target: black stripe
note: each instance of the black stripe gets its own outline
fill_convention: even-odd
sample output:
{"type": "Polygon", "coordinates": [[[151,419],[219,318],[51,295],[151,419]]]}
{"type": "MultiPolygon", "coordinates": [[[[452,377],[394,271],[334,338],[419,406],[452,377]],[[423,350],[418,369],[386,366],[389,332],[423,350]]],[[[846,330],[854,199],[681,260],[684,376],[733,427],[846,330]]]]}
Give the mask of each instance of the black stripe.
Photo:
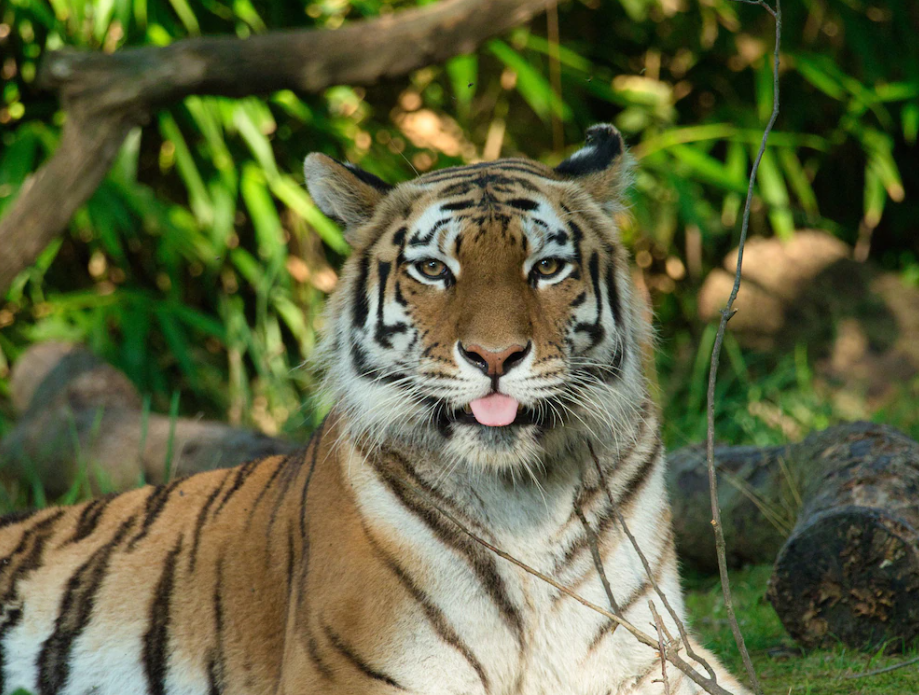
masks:
{"type": "Polygon", "coordinates": [[[251,523],[258,506],[273,486],[291,455],[288,455],[279,461],[277,465],[269,477],[269,479],[264,483],[251,508],[248,515],[246,528],[248,529],[251,523]]]}
{"type": "Polygon", "coordinates": [[[418,181],[424,185],[440,183],[453,179],[460,183],[464,178],[473,177],[481,172],[480,170],[489,168],[503,172],[510,171],[524,173],[539,178],[557,180],[559,179],[533,163],[526,160],[500,160],[457,167],[453,167],[433,172],[422,177],[418,181]]]}
{"type": "Polygon", "coordinates": [[[213,513],[213,518],[216,518],[234,494],[240,490],[251,475],[262,461],[264,459],[257,459],[245,463],[237,468],[233,483],[225,493],[224,496],[213,513]]]}
{"type": "Polygon", "coordinates": [[[392,266],[390,262],[378,261],[378,285],[377,320],[374,334],[374,338],[376,342],[385,348],[392,349],[391,336],[393,335],[403,333],[408,330],[408,324],[401,322],[397,322],[393,324],[386,324],[384,318],[385,296],[386,285],[392,266]]]}
{"type": "MultiPolygon", "coordinates": [[[[17,546],[11,554],[0,560],[0,575],[8,583],[2,597],[4,612],[0,626],[0,692],[5,692],[4,673],[6,662],[6,654],[2,647],[7,633],[17,627],[22,618],[22,608],[18,607],[21,602],[18,591],[19,583],[33,571],[40,567],[46,543],[54,533],[54,524],[65,514],[64,510],[57,510],[25,531],[17,546]],[[23,554],[22,560],[12,569],[13,558],[23,554]],[[12,570],[7,577],[7,569],[12,570]]],[[[36,511],[23,518],[29,518],[38,513],[36,511]]]]}
{"type": "Polygon", "coordinates": [[[373,538],[365,527],[365,533],[373,548],[380,556],[385,565],[392,571],[403,586],[412,597],[421,607],[433,629],[444,642],[458,651],[476,672],[486,692],[490,690],[489,680],[483,666],[469,647],[460,637],[448,621],[446,616],[398,563],[396,559],[388,554],[373,538]]]}
{"type": "Polygon", "coordinates": [[[446,212],[450,212],[469,209],[476,206],[477,202],[473,200],[463,200],[450,203],[446,203],[440,206],[440,210],[446,212]]]}
{"type": "Polygon", "coordinates": [[[383,194],[389,193],[394,187],[394,186],[384,181],[378,177],[349,162],[345,162],[335,159],[336,162],[344,167],[363,183],[367,184],[383,194]]]}
{"type": "MultiPolygon", "coordinates": [[[[575,259],[577,264],[581,266],[583,257],[581,245],[584,237],[583,232],[577,223],[572,220],[568,220],[568,227],[572,234],[575,248],[575,259]]],[[[562,204],[561,208],[565,209],[566,213],[570,214],[570,211],[562,204]]]]}
{"type": "Polygon", "coordinates": [[[193,572],[195,568],[200,540],[203,528],[207,519],[209,510],[220,493],[226,481],[230,476],[231,470],[228,470],[220,482],[212,491],[208,496],[200,510],[196,521],[193,536],[192,549],[190,553],[189,564],[189,573],[193,572]]]}
{"type": "Polygon", "coordinates": [[[621,326],[621,301],[618,290],[616,285],[614,265],[611,260],[607,268],[606,278],[607,294],[612,316],[617,326],[621,326]]]}
{"type": "Polygon", "coordinates": [[[96,499],[86,504],[79,518],[73,536],[64,544],[69,544],[76,543],[90,536],[97,527],[109,503],[118,496],[112,493],[101,498],[96,499]]]}
{"type": "Polygon", "coordinates": [[[523,634],[523,620],[517,608],[510,599],[504,580],[498,571],[494,556],[482,549],[445,518],[439,511],[426,505],[423,500],[412,488],[407,479],[433,497],[438,497],[417,475],[406,460],[392,452],[388,452],[390,458],[401,465],[397,474],[381,459],[365,454],[368,459],[377,463],[374,467],[381,479],[399,499],[404,506],[426,524],[443,543],[455,549],[464,555],[487,593],[506,622],[522,646],[523,634]]]}
{"type": "MultiPolygon", "coordinates": [[[[623,486],[623,491],[616,503],[620,511],[624,510],[643,487],[660,455],[662,444],[660,437],[656,437],[655,443],[649,455],[643,459],[636,470],[628,479],[623,486]]],[[[555,568],[555,572],[560,572],[584,551],[589,545],[587,535],[585,534],[576,539],[567,549],[563,557],[555,568]]],[[[616,519],[615,510],[608,502],[597,515],[595,532],[598,538],[602,537],[616,519]]],[[[617,466],[621,466],[634,450],[633,447],[619,459],[617,466]]],[[[592,456],[596,459],[592,444],[588,442],[588,446],[592,456]]],[[[644,430],[644,419],[642,419],[642,427],[639,431],[639,438],[644,430]]]]}
{"type": "Polygon", "coordinates": [[[29,510],[22,510],[9,513],[0,517],[0,529],[1,529],[14,524],[20,523],[30,518],[42,510],[36,509],[31,509],[29,510]]]}
{"type": "Polygon", "coordinates": [[[270,542],[272,536],[272,532],[282,506],[287,497],[290,486],[296,478],[299,473],[306,456],[308,455],[309,447],[316,432],[314,432],[305,448],[294,453],[284,463],[284,469],[280,476],[278,485],[279,493],[276,497],[269,521],[266,528],[266,542],[270,542]]]}
{"type": "Polygon", "coordinates": [[[654,446],[649,454],[631,477],[626,482],[622,493],[618,502],[620,509],[624,509],[642,489],[659,458],[663,446],[661,438],[657,437],[654,446]]]}
{"type": "Polygon", "coordinates": [[[319,673],[327,680],[333,680],[333,674],[330,668],[325,662],[319,652],[318,644],[315,638],[311,636],[307,639],[307,649],[308,655],[319,673]]]}
{"type": "MultiPolygon", "coordinates": [[[[646,578],[627,598],[620,608],[619,615],[625,615],[636,602],[650,591],[653,587],[652,583],[646,578]]],[[[669,536],[662,546],[659,564],[652,571],[654,582],[659,585],[661,576],[667,565],[667,560],[666,556],[669,548],[673,542],[672,526],[669,536]]],[[[588,652],[594,650],[601,642],[605,636],[615,629],[616,623],[607,618],[597,631],[588,646],[588,652]]]]}
{"type": "Polygon", "coordinates": [[[405,688],[392,678],[386,674],[374,669],[358,656],[355,652],[328,624],[323,624],[323,630],[327,638],[333,647],[348,661],[358,670],[369,678],[380,681],[400,690],[405,690],[405,688]]]}
{"type": "Polygon", "coordinates": [[[39,691],[40,695],[52,695],[60,692],[66,687],[69,676],[71,651],[74,643],[88,625],[92,617],[97,594],[107,574],[111,556],[135,524],[136,519],[132,516],[122,522],[112,539],[95,551],[85,563],[78,568],[68,581],[60,606],[53,633],[43,643],[37,664],[39,691]]]}
{"type": "MultiPolygon", "coordinates": [[[[419,246],[427,244],[432,240],[437,231],[450,222],[454,218],[446,217],[448,218],[443,218],[434,223],[430,229],[425,233],[420,235],[416,235],[411,238],[408,243],[409,246],[419,246]]],[[[444,207],[441,208],[443,211],[444,207]]]]}
{"type": "Polygon", "coordinates": [[[370,364],[367,353],[358,341],[355,336],[351,341],[350,345],[353,365],[356,373],[359,377],[366,378],[382,383],[390,384],[404,380],[406,376],[403,372],[385,373],[378,368],[370,364]]]}
{"type": "Polygon", "coordinates": [[[326,419],[324,419],[314,435],[314,439],[313,448],[310,465],[301,493],[300,506],[300,525],[301,537],[307,539],[306,526],[306,508],[308,492],[310,484],[317,462],[318,455],[326,423],[326,419]]]}
{"type": "Polygon", "coordinates": [[[177,487],[181,480],[177,480],[167,485],[154,488],[150,495],[148,495],[145,506],[145,515],[142,527],[138,533],[132,538],[127,547],[127,551],[134,550],[138,542],[147,536],[151,527],[166,506],[169,497],[172,491],[177,487]]]}
{"type": "Polygon", "coordinates": [[[157,585],[150,611],[150,626],[144,637],[143,662],[150,695],[165,695],[166,678],[168,674],[169,634],[171,601],[174,588],[177,557],[181,549],[183,540],[181,536],[165,559],[163,571],[157,585]]]}
{"type": "Polygon", "coordinates": [[[369,300],[367,294],[367,286],[370,269],[370,260],[369,253],[365,252],[360,259],[358,279],[354,286],[353,305],[354,305],[352,319],[353,325],[358,328],[363,327],[366,322],[369,312],[369,300]]]}
{"type": "Polygon", "coordinates": [[[217,560],[216,571],[216,578],[213,597],[215,636],[216,642],[210,656],[208,666],[209,692],[212,695],[221,693],[227,677],[224,650],[224,625],[223,588],[223,556],[217,560]]]}
{"type": "Polygon", "coordinates": [[[591,282],[593,287],[595,299],[597,307],[597,315],[594,323],[587,323],[581,322],[575,325],[574,331],[587,333],[592,343],[585,349],[589,351],[601,342],[605,335],[605,331],[602,325],[603,302],[599,274],[599,255],[595,250],[591,255],[588,265],[591,282]]]}
{"type": "Polygon", "coordinates": [[[538,202],[524,198],[516,198],[505,201],[504,204],[523,211],[531,211],[536,209],[540,206],[538,202]]]}
{"type": "Polygon", "coordinates": [[[207,671],[208,675],[208,691],[209,695],[221,695],[222,689],[219,683],[219,675],[217,671],[218,668],[215,657],[211,656],[208,661],[207,671]]]}
{"type": "Polygon", "coordinates": [[[293,589],[293,585],[296,555],[294,537],[292,527],[288,524],[287,541],[287,558],[286,567],[287,589],[287,599],[289,600],[293,589]]]}
{"type": "Polygon", "coordinates": [[[404,244],[406,235],[408,231],[408,226],[401,226],[393,235],[392,241],[393,245],[401,248],[404,244]]]}

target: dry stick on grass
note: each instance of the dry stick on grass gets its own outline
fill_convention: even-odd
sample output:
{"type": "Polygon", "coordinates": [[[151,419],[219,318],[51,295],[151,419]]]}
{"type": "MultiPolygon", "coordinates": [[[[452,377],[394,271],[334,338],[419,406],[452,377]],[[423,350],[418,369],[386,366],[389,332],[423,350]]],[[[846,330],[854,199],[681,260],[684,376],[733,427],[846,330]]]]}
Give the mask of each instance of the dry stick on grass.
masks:
{"type": "Polygon", "coordinates": [[[849,680],[876,676],[906,667],[919,662],[919,656],[913,658],[885,667],[863,673],[848,675],[844,677],[849,680]]]}
{"type": "Polygon", "coordinates": [[[743,251],[748,229],[750,211],[757,172],[766,147],[767,140],[779,114],[779,63],[782,21],[781,0],[777,0],[774,9],[762,0],[738,0],[750,4],[755,4],[767,10],[775,19],[774,73],[773,84],[773,107],[771,116],[765,128],[758,153],[751,169],[738,248],[734,282],[727,304],[721,312],[721,318],[712,353],[707,394],[707,430],[706,447],[709,484],[717,556],[722,589],[730,625],[748,675],[757,695],[762,695],[762,690],[736,618],[729,581],[726,561],[725,542],[722,527],[714,458],[714,407],[715,389],[721,349],[727,323],[733,315],[732,307],[738,293],[741,281],[743,251]]]}
{"type": "Polygon", "coordinates": [[[148,122],[158,110],[193,94],[241,97],[287,89],[310,94],[337,84],[364,85],[391,78],[474,49],[480,42],[526,21],[545,8],[551,0],[445,0],[436,4],[349,24],[337,30],[272,31],[243,40],[229,37],[201,37],[177,41],[169,46],[130,48],[112,54],[68,49],[49,53],[39,68],[36,85],[58,93],[66,119],[57,151],[24,184],[0,223],[0,293],[4,292],[16,275],[30,265],[66,227],[77,208],[89,199],[112,165],[129,130],[148,122]]]}
{"type": "MultiPolygon", "coordinates": [[[[436,502],[427,492],[415,485],[406,481],[409,488],[452,523],[467,536],[499,557],[546,583],[586,607],[609,619],[629,632],[641,643],[653,649],[658,649],[659,645],[658,640],[639,629],[624,618],[613,613],[592,602],[538,570],[530,566],[477,535],[468,528],[457,518],[436,502]]],[[[733,695],[711,679],[707,678],[694,669],[691,665],[679,656],[679,644],[675,645],[665,645],[667,660],[710,695],[733,695]]]]}

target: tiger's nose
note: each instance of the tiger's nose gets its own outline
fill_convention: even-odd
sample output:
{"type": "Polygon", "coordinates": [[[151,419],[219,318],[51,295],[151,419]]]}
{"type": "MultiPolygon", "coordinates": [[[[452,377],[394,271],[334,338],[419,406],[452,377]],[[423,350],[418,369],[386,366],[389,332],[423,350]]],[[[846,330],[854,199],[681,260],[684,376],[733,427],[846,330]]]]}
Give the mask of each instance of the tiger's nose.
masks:
{"type": "Polygon", "coordinates": [[[515,344],[498,351],[489,350],[477,345],[465,346],[460,342],[459,349],[464,358],[488,376],[502,376],[520,363],[528,355],[531,348],[531,341],[526,346],[515,344]]]}

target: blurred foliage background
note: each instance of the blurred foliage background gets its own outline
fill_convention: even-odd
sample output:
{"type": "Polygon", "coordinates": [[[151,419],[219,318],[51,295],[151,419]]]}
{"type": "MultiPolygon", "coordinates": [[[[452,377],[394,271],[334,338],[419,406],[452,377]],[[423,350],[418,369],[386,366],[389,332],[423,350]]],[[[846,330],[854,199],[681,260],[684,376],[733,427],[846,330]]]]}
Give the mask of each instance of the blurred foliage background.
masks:
{"type": "MultiPolygon", "coordinates": [[[[50,338],[83,341],[126,373],[159,412],[197,413],[299,438],[307,436],[324,410],[314,395],[316,380],[305,364],[314,348],[324,300],[349,249],[338,229],[314,207],[303,186],[300,163],[311,150],[346,158],[393,183],[430,169],[506,155],[523,155],[554,164],[577,146],[590,123],[612,121],[624,132],[641,166],[623,233],[637,260],[637,276],[654,299],[659,333],[658,378],[671,447],[703,439],[704,380],[714,329],[699,317],[697,297],[704,280],[736,243],[749,167],[771,107],[773,19],[759,7],[723,0],[568,0],[532,23],[465,55],[366,90],[341,85],[314,97],[282,92],[244,100],[192,96],[130,135],[112,172],[60,239],[0,299],[0,438],[14,423],[8,398],[10,366],[28,345],[50,338]]],[[[895,277],[906,293],[919,284],[917,132],[919,128],[919,5],[907,0],[804,0],[785,3],[781,64],[782,110],[761,167],[750,227],[754,236],[792,241],[800,229],[819,229],[855,248],[854,258],[895,277]]],[[[293,27],[336,28],[349,21],[398,11],[419,3],[395,0],[5,0],[0,6],[0,216],[26,178],[55,148],[63,117],[55,98],[34,88],[36,67],[45,52],[69,46],[107,52],[203,34],[245,35],[293,27]]],[[[780,442],[847,417],[876,416],[919,436],[919,389],[914,375],[899,380],[878,399],[867,393],[840,399],[818,369],[823,349],[804,340],[780,350],[754,349],[729,336],[719,391],[719,438],[736,443],[780,442]]]]}

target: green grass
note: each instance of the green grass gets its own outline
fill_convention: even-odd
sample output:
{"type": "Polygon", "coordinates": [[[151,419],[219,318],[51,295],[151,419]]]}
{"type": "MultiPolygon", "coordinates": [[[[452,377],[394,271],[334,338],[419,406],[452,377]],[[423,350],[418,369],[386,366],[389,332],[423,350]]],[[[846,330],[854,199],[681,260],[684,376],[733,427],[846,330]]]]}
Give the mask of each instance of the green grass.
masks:
{"type": "MultiPolygon", "coordinates": [[[[745,640],[766,695],[907,695],[919,693],[919,662],[884,674],[855,679],[845,677],[886,667],[916,656],[916,648],[901,654],[868,653],[849,649],[841,645],[833,649],[803,652],[785,631],[765,595],[767,582],[771,572],[771,566],[757,566],[732,573],[731,580],[736,611],[745,640]]],[[[744,674],[744,668],[730,629],[719,581],[715,578],[700,578],[688,577],[686,583],[688,591],[686,600],[692,626],[704,645],[719,655],[729,669],[738,676],[744,674]]]]}

